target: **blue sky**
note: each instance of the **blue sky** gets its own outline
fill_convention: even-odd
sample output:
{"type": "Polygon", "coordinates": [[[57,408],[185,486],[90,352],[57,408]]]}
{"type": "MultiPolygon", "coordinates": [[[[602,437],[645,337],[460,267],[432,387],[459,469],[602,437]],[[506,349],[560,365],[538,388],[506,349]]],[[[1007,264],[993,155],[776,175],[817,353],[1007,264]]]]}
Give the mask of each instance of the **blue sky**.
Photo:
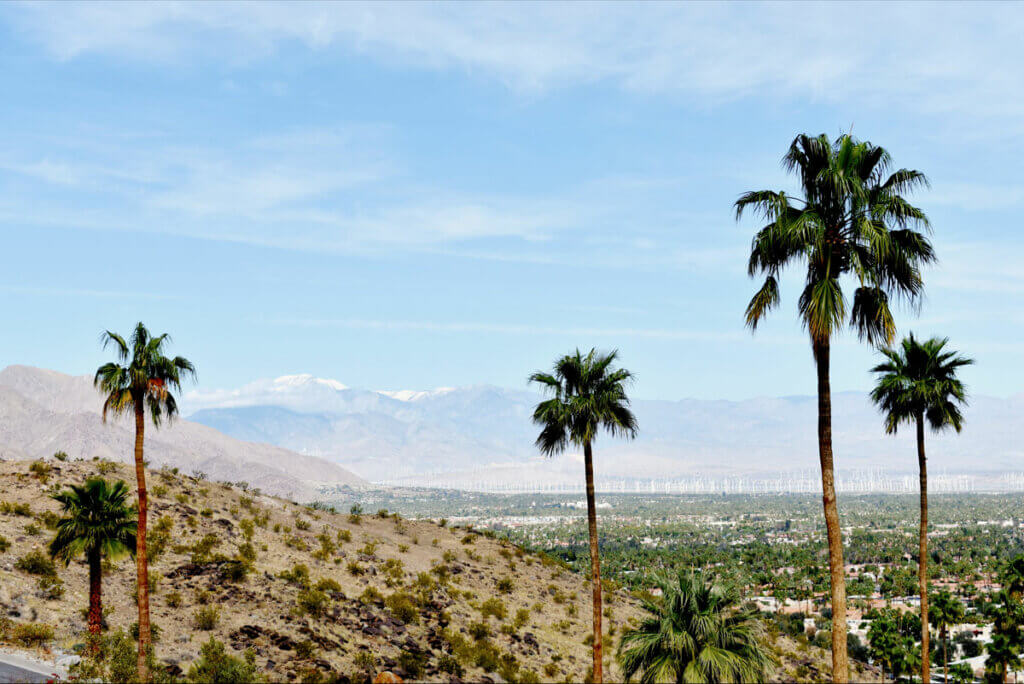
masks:
{"type": "MultiPolygon", "coordinates": [[[[900,312],[900,331],[945,335],[979,363],[964,374],[976,394],[1011,395],[1022,390],[1021,316],[1024,178],[1024,10],[1018,5],[485,4],[16,4],[0,4],[0,234],[1,360],[86,374],[105,358],[96,341],[102,328],[126,330],[138,319],[175,337],[174,349],[196,361],[203,389],[234,387],[262,377],[305,372],[376,390],[488,383],[521,388],[528,373],[575,346],[617,347],[638,378],[635,394],[644,398],[727,398],[814,393],[810,351],[795,315],[799,273],[782,283],[785,304],[753,337],[742,325],[743,308],[756,287],[744,271],[754,221],[734,222],[731,204],[746,189],[791,187],[778,162],[796,132],[853,133],[889,148],[897,164],[926,171],[934,186],[915,198],[932,218],[940,265],[926,274],[927,299],[920,313],[900,312]]],[[[866,389],[872,353],[847,334],[833,357],[833,388],[866,389]]]]}

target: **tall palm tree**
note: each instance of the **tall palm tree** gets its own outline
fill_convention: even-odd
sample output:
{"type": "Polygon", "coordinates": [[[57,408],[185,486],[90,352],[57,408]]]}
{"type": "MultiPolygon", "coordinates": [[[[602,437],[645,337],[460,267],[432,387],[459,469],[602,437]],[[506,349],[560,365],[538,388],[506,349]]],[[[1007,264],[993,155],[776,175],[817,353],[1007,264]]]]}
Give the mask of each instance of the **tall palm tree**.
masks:
{"type": "Polygon", "coordinates": [[[967,403],[964,385],[957,376],[958,369],[974,362],[945,349],[949,339],[932,338],[920,343],[911,333],[902,343],[899,349],[885,348],[880,351],[887,360],[871,370],[880,375],[870,397],[884,414],[886,433],[895,434],[902,423],[913,423],[916,428],[920,491],[919,548],[918,578],[921,607],[922,637],[922,681],[930,682],[928,596],[927,592],[928,578],[927,572],[928,550],[927,530],[928,520],[927,470],[925,448],[925,421],[936,432],[950,427],[959,433],[963,420],[961,407],[967,403]]]}
{"type": "MultiPolygon", "coordinates": [[[[943,650],[943,663],[944,681],[949,682],[948,645],[948,628],[959,623],[964,619],[965,612],[962,602],[948,591],[937,592],[930,600],[930,611],[928,615],[930,623],[938,627],[943,650]]],[[[922,631],[925,625],[922,621],[922,631]]]]}
{"type": "Polygon", "coordinates": [[[57,523],[56,534],[49,546],[50,556],[67,564],[80,553],[85,555],[89,569],[89,598],[88,627],[91,634],[98,636],[102,628],[102,557],[114,560],[126,554],[135,552],[137,523],[134,508],[128,504],[129,489],[123,481],[111,483],[100,477],[90,477],[82,486],[72,485],[52,497],[61,504],[64,516],[57,523]]]}
{"type": "Polygon", "coordinates": [[[171,390],[180,390],[182,379],[195,378],[195,368],[191,362],[180,356],[169,358],[164,355],[164,346],[171,340],[167,334],[152,336],[140,321],[128,341],[112,331],[105,331],[101,336],[104,349],[112,345],[117,356],[117,361],[104,364],[95,372],[94,385],[107,397],[103,406],[103,422],[109,414],[118,415],[133,414],[135,422],[134,457],[138,491],[137,547],[136,553],[139,630],[137,666],[139,679],[144,682],[149,680],[147,657],[151,642],[148,586],[148,562],[146,552],[146,533],[148,501],[145,477],[144,450],[145,417],[148,412],[154,426],[158,428],[163,420],[171,421],[178,414],[177,403],[171,390]]]}
{"type": "Polygon", "coordinates": [[[836,502],[831,429],[830,342],[847,323],[871,344],[890,344],[896,330],[889,304],[893,296],[916,304],[922,291],[921,265],[935,260],[931,243],[917,227],[929,228],[926,215],[903,196],[928,182],[923,173],[902,168],[887,176],[892,160],[885,149],[844,134],[833,142],[824,134],[817,137],[797,135],[783,159],[784,168],[799,175],[803,198],[772,190],[746,192],[735,203],[737,221],[750,209],[767,222],[754,236],[748,268],[751,278],[763,273],[766,281],[747,306],[746,323],[753,329],[780,300],[778,282],[782,269],[796,260],[806,264],[806,283],[797,305],[809,335],[817,371],[819,456],[828,544],[833,617],[832,654],[834,682],[847,682],[846,605],[840,524],[836,502]],[[857,284],[850,308],[843,292],[841,278],[851,275],[857,284]]]}
{"type": "Polygon", "coordinates": [[[701,574],[679,570],[675,577],[656,576],[655,582],[662,592],[660,599],[646,599],[643,606],[650,614],[637,628],[624,631],[618,650],[618,658],[627,682],[639,672],[641,682],[716,682],[767,681],[773,667],[773,661],[764,642],[764,625],[755,612],[741,608],[739,591],[733,585],[716,582],[701,574]]]}
{"type": "Polygon", "coordinates": [[[1019,647],[1009,635],[1001,633],[995,633],[986,647],[988,655],[986,659],[986,670],[996,676],[1000,682],[1006,682],[1009,671],[1018,669],[1021,665],[1020,652],[1019,647]]]}
{"type": "Polygon", "coordinates": [[[566,355],[556,361],[552,373],[536,372],[530,376],[530,381],[538,384],[552,397],[537,404],[532,420],[542,428],[535,444],[542,453],[549,456],[564,452],[570,444],[583,448],[585,470],[592,580],[593,612],[593,680],[598,683],[602,682],[601,584],[593,469],[592,444],[602,428],[612,435],[633,438],[637,431],[637,422],[629,407],[626,386],[632,378],[630,371],[613,367],[618,355],[617,350],[603,355],[592,349],[585,357],[578,348],[574,354],[566,355]]]}

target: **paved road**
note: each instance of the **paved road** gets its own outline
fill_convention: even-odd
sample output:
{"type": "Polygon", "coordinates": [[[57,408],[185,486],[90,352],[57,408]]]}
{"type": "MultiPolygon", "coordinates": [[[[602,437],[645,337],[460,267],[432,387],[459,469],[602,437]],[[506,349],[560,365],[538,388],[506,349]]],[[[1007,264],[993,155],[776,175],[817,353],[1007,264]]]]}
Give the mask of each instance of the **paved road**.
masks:
{"type": "Polygon", "coordinates": [[[35,684],[50,681],[53,677],[52,671],[47,671],[43,665],[39,664],[9,653],[0,653],[0,684],[27,683],[35,684]]]}

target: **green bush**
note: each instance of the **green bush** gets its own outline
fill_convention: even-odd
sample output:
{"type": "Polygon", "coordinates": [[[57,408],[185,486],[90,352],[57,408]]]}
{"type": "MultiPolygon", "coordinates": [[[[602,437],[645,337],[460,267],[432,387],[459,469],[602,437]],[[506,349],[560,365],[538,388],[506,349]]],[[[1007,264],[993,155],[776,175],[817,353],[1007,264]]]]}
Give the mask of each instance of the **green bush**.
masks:
{"type": "Polygon", "coordinates": [[[224,645],[211,636],[210,640],[201,646],[200,659],[195,662],[187,674],[187,681],[196,684],[247,682],[260,682],[262,678],[255,667],[255,656],[251,650],[247,650],[243,658],[237,658],[227,653],[224,645]]]}
{"type": "Polygon", "coordinates": [[[182,597],[180,593],[175,590],[167,595],[165,599],[167,606],[173,608],[179,608],[182,602],[182,597]]]}
{"type": "Polygon", "coordinates": [[[308,660],[312,659],[316,652],[316,646],[312,641],[306,640],[295,642],[295,656],[301,660],[308,660]]]}
{"type": "Polygon", "coordinates": [[[490,630],[487,624],[483,622],[475,622],[470,624],[469,629],[470,635],[476,640],[486,639],[490,634],[490,630]]]}
{"type": "Polygon", "coordinates": [[[27,503],[13,503],[5,501],[0,502],[0,513],[24,517],[31,517],[32,513],[30,505],[27,503]]]}
{"type": "Polygon", "coordinates": [[[483,602],[480,607],[480,612],[483,618],[494,617],[499,620],[503,620],[507,613],[506,606],[500,599],[494,598],[490,598],[483,602]]]}
{"type": "Polygon", "coordinates": [[[215,628],[219,620],[219,609],[215,606],[205,606],[198,609],[194,614],[194,622],[197,629],[204,631],[209,631],[215,628]]]}
{"type": "Polygon", "coordinates": [[[42,576],[38,581],[38,587],[43,598],[47,600],[56,600],[62,598],[64,594],[64,583],[58,576],[42,576]]]}
{"type": "Polygon", "coordinates": [[[326,611],[331,602],[330,598],[325,592],[315,589],[302,589],[297,596],[297,602],[299,609],[302,614],[310,615],[316,617],[322,616],[326,611]]]}
{"type": "Polygon", "coordinates": [[[382,595],[374,586],[368,586],[362,593],[359,598],[360,601],[365,604],[369,604],[383,599],[382,595]]]}
{"type": "Polygon", "coordinates": [[[54,630],[51,626],[39,623],[24,623],[15,625],[10,632],[10,640],[17,644],[26,647],[37,647],[42,645],[47,642],[52,641],[55,637],[54,630]]]}
{"type": "Polygon", "coordinates": [[[514,581],[510,578],[506,577],[501,579],[497,582],[496,587],[499,592],[503,594],[511,594],[514,588],[514,581]]]}
{"type": "Polygon", "coordinates": [[[221,578],[228,582],[239,582],[245,579],[249,572],[249,566],[240,561],[228,561],[221,566],[220,571],[221,578]]]}
{"type": "Polygon", "coordinates": [[[63,451],[58,451],[53,454],[53,458],[58,461],[63,462],[67,461],[68,457],[67,453],[63,451]]]}
{"type": "Polygon", "coordinates": [[[302,518],[296,518],[295,522],[295,526],[297,530],[304,531],[308,531],[312,525],[309,521],[302,518]]]}
{"type": "Polygon", "coordinates": [[[37,549],[30,552],[16,561],[15,566],[18,569],[29,574],[38,575],[46,577],[56,577],[56,569],[54,564],[50,557],[40,550],[37,549]]]}
{"type": "Polygon", "coordinates": [[[321,578],[315,586],[316,589],[322,591],[332,593],[342,591],[341,585],[335,580],[331,578],[321,578]]]}
{"type": "Polygon", "coordinates": [[[10,547],[10,543],[8,539],[2,535],[0,535],[0,553],[6,552],[10,547]]]}
{"type": "Polygon", "coordinates": [[[405,650],[399,655],[398,662],[399,666],[405,671],[410,679],[414,681],[420,680],[424,674],[425,666],[425,656],[421,654],[414,654],[405,650]]]}
{"type": "Polygon", "coordinates": [[[279,575],[280,578],[284,579],[290,583],[303,587],[307,587],[310,582],[310,575],[309,568],[304,564],[298,563],[293,566],[292,570],[282,571],[279,575]]]}
{"type": "Polygon", "coordinates": [[[385,599],[385,604],[395,618],[409,624],[417,624],[419,611],[413,599],[407,594],[400,592],[394,592],[385,599]]]}

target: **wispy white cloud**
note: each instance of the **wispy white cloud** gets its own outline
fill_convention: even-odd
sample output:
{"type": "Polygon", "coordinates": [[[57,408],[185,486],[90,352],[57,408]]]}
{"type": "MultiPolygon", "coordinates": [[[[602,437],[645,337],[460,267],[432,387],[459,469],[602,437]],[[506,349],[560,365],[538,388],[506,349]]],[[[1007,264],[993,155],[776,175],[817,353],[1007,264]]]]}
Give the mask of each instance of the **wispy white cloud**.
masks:
{"type": "MultiPolygon", "coordinates": [[[[662,328],[629,327],[617,328],[562,326],[557,327],[507,323],[457,322],[346,318],[275,318],[263,321],[276,326],[320,328],[333,328],[411,332],[468,334],[486,334],[536,336],[577,336],[583,338],[630,338],[716,342],[732,342],[749,341],[750,335],[745,331],[720,332],[662,328]]],[[[802,343],[804,338],[759,335],[758,339],[769,343],[782,344],[802,343]]]]}
{"type": "Polygon", "coordinates": [[[938,113],[962,112],[1011,118],[1024,112],[1022,73],[1024,14],[1014,3],[931,4],[861,3],[718,4],[684,3],[617,4],[609,3],[470,4],[466,3],[166,3],[10,4],[3,9],[9,20],[60,60],[96,52],[141,60],[178,61],[212,57],[224,64],[251,62],[275,53],[285,44],[302,44],[311,50],[344,50],[419,69],[453,70],[500,80],[521,91],[538,92],[564,85],[610,82],[635,91],[697,95],[702,98],[727,99],[759,94],[891,108],[897,103],[910,111],[938,113]]]}

